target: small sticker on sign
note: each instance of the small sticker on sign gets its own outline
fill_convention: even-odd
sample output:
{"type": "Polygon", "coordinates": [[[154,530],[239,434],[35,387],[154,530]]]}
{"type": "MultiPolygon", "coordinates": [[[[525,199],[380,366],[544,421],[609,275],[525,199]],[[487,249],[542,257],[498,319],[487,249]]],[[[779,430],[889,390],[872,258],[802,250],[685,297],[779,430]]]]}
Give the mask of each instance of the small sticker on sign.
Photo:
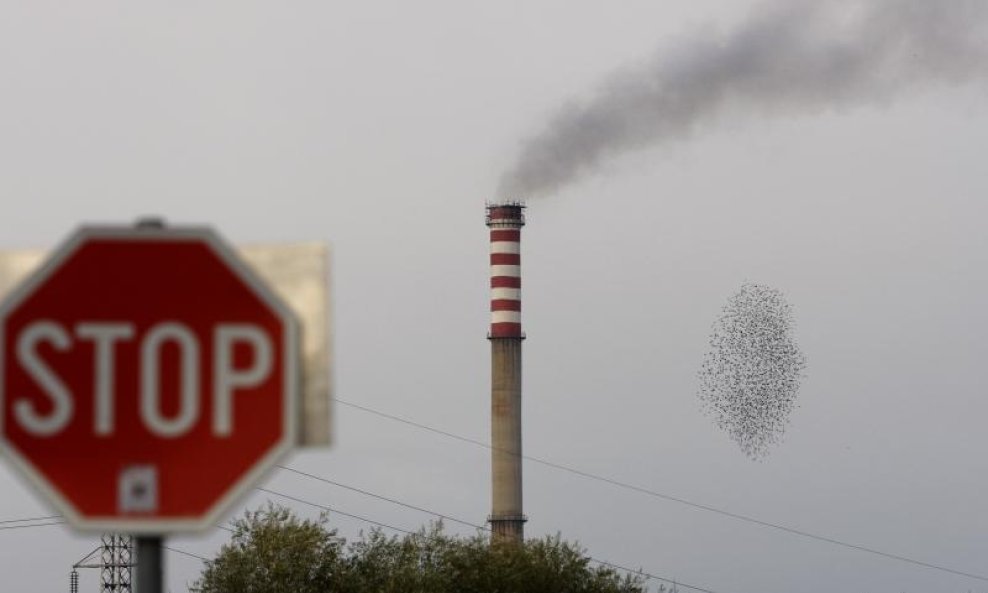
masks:
{"type": "Polygon", "coordinates": [[[133,513],[154,513],[158,507],[158,489],[157,470],[155,466],[147,465],[134,465],[126,467],[121,471],[118,484],[118,507],[120,512],[133,513]]]}

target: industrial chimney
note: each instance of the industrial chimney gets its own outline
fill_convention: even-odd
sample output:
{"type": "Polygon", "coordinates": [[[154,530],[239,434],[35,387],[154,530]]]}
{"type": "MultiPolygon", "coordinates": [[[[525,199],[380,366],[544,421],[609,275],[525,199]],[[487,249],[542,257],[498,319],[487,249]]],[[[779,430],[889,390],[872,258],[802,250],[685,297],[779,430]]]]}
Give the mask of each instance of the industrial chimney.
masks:
{"type": "Polygon", "coordinates": [[[492,317],[489,335],[492,356],[491,407],[492,433],[492,510],[489,520],[494,538],[509,541],[522,541],[524,524],[527,520],[523,513],[522,496],[522,439],[521,406],[522,384],[522,342],[524,338],[521,321],[520,233],[524,223],[524,205],[517,203],[500,203],[487,206],[486,224],[490,228],[491,304],[492,317]]]}

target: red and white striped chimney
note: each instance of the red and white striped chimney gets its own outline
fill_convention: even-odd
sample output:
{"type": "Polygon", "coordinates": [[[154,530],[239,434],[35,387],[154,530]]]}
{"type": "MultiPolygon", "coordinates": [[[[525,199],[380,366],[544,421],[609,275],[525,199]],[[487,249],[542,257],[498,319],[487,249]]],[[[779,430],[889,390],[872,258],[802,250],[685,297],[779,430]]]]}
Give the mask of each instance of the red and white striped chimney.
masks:
{"type": "Polygon", "coordinates": [[[487,205],[487,225],[490,229],[491,308],[492,318],[488,337],[491,343],[492,497],[492,511],[488,520],[495,538],[517,542],[523,541],[526,518],[523,512],[522,485],[522,345],[523,337],[521,314],[520,232],[525,223],[523,205],[516,203],[487,205]]]}
{"type": "Polygon", "coordinates": [[[487,225],[490,229],[491,303],[492,316],[490,330],[490,338],[523,338],[521,319],[521,294],[520,239],[521,229],[525,224],[523,205],[515,203],[490,205],[487,208],[487,225]]]}

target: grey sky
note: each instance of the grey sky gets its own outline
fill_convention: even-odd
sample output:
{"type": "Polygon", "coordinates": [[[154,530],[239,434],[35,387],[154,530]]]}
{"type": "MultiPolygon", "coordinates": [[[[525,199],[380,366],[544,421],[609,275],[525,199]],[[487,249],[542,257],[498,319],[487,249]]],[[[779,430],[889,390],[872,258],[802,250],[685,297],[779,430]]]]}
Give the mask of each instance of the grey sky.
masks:
{"type": "MultiPolygon", "coordinates": [[[[555,195],[532,203],[523,240],[525,288],[525,452],[716,507],[969,572],[982,572],[988,549],[985,347],[988,243],[984,231],[984,140],[988,131],[984,83],[948,88],[929,87],[865,106],[815,109],[778,118],[719,116],[685,142],[630,154],[555,195]],[[727,297],[746,279],[782,289],[793,304],[808,371],[785,440],[762,462],[751,462],[702,414],[694,392],[710,326],[727,297]]],[[[615,69],[650,59],[657,47],[741,22],[755,4],[721,1],[328,3],[174,2],[164,6],[0,0],[0,248],[52,246],[81,221],[124,222],[155,212],[177,222],[212,222],[233,241],[328,240],[334,248],[335,367],[338,397],[482,440],[488,433],[487,248],[482,208],[525,140],[568,100],[583,97],[615,69]]],[[[525,466],[527,534],[561,533],[586,545],[592,554],[726,593],[987,591],[986,584],[771,531],[534,465],[525,466]]],[[[333,450],[297,454],[291,465],[359,487],[480,523],[489,511],[489,456],[487,451],[339,406],[333,450]]],[[[69,566],[96,544],[58,527],[0,531],[0,568],[4,590],[67,591],[69,566]]],[[[277,472],[265,486],[412,529],[430,517],[277,472]]],[[[4,466],[0,467],[0,520],[45,514],[47,508],[4,466]]],[[[178,592],[197,575],[198,562],[173,554],[167,558],[170,588],[178,592]]],[[[208,557],[226,535],[175,539],[174,546],[208,557]]],[[[368,526],[340,516],[336,522],[347,536],[368,526]]],[[[83,591],[95,590],[94,574],[83,574],[83,591]]]]}

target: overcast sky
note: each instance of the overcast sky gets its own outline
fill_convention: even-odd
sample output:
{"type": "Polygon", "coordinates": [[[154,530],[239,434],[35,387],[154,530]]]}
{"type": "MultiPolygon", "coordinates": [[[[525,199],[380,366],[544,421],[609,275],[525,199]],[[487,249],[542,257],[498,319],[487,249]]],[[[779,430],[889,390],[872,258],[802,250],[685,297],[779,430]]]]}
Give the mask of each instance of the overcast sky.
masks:
{"type": "MultiPolygon", "coordinates": [[[[525,351],[524,431],[525,453],[708,506],[956,570],[984,575],[988,548],[988,446],[985,356],[988,238],[984,230],[988,120],[984,79],[962,84],[921,84],[862,103],[818,103],[779,114],[728,109],[699,123],[689,136],[610,159],[596,172],[530,202],[523,240],[525,351]],[[782,289],[793,305],[808,371],[785,439],[761,462],[752,462],[702,413],[695,391],[711,325],[727,299],[746,279],[782,289]]],[[[689,40],[735,29],[757,6],[748,0],[420,2],[171,2],[153,6],[98,0],[74,2],[0,0],[0,249],[52,246],[83,221],[130,223],[140,215],[159,214],[174,222],[213,224],[235,243],[321,240],[331,243],[335,388],[341,399],[485,442],[489,436],[488,248],[482,208],[524,145],[565,103],[583,101],[617,70],[628,71],[689,40]]],[[[773,530],[542,466],[525,465],[526,535],[560,534],[583,543],[592,555],[725,593],[988,591],[988,583],[773,530]]],[[[489,451],[338,404],[332,449],[295,454],[290,465],[350,485],[481,524],[489,512],[489,451]]],[[[0,531],[0,589],[22,591],[67,591],[70,566],[97,544],[60,526],[0,531]]],[[[415,529],[431,517],[332,486],[276,471],[265,487],[404,528],[415,529]]],[[[48,507],[5,464],[0,466],[0,521],[47,514],[48,507]]],[[[179,593],[198,575],[199,561],[169,553],[168,588],[179,593]]],[[[175,548],[210,557],[227,533],[171,540],[175,548]]],[[[331,514],[343,534],[353,537],[368,524],[331,514]]],[[[96,591],[96,571],[87,571],[81,591],[96,591]]],[[[256,493],[245,504],[255,508],[270,496],[256,493]]],[[[319,511],[291,503],[303,517],[319,511]]]]}

